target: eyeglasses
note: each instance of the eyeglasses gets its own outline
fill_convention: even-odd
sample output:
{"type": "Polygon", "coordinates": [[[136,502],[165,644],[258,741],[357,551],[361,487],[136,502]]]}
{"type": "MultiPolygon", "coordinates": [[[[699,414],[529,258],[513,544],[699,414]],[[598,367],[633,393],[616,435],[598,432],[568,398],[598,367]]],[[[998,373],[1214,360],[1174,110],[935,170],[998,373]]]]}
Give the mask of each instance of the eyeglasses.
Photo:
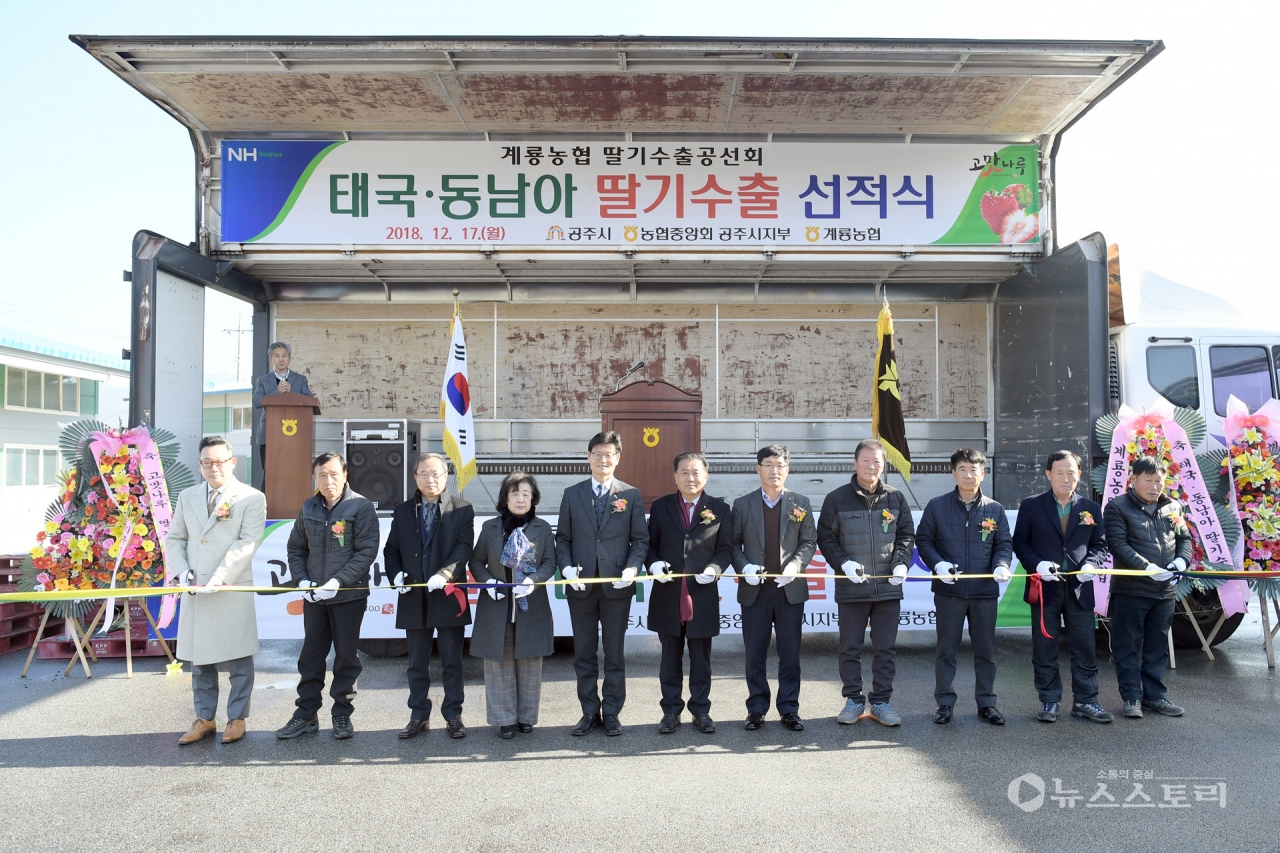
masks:
{"type": "Polygon", "coordinates": [[[595,461],[610,461],[618,458],[618,455],[612,452],[603,453],[597,452],[590,453],[590,458],[595,461]]]}
{"type": "Polygon", "coordinates": [[[415,472],[415,477],[425,481],[430,481],[447,479],[448,472],[440,472],[429,469],[415,472]]]}
{"type": "Polygon", "coordinates": [[[215,467],[222,468],[234,460],[234,457],[229,457],[222,459],[216,459],[200,460],[200,468],[207,471],[215,467]]]}
{"type": "Polygon", "coordinates": [[[786,463],[777,463],[773,464],[767,463],[763,463],[758,465],[759,468],[770,472],[787,470],[790,466],[786,463]]]}

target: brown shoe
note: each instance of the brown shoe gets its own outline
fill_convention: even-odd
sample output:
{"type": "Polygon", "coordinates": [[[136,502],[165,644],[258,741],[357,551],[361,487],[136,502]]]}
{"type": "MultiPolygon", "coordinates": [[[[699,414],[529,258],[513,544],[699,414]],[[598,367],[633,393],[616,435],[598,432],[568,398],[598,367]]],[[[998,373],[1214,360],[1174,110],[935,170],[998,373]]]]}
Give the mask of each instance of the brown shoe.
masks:
{"type": "Polygon", "coordinates": [[[228,721],[221,738],[221,743],[226,744],[235,742],[243,738],[245,733],[245,721],[241,719],[228,721]]]}
{"type": "Polygon", "coordinates": [[[197,719],[186,733],[179,738],[178,745],[188,745],[201,740],[207,736],[216,732],[216,724],[211,720],[197,719]]]}

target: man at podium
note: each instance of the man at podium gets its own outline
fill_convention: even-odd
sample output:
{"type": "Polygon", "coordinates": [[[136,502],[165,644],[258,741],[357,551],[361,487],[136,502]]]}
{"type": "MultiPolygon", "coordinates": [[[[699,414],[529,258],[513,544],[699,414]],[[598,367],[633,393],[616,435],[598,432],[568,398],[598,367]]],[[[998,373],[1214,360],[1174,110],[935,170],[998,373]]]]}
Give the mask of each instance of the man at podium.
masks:
{"type": "Polygon", "coordinates": [[[295,393],[311,396],[315,396],[310,390],[306,376],[290,370],[291,350],[288,344],[283,342],[273,342],[268,349],[268,355],[272,368],[271,372],[256,379],[251,403],[256,410],[254,440],[258,449],[258,459],[265,479],[266,440],[265,435],[265,411],[262,404],[262,397],[280,393],[295,393]]]}

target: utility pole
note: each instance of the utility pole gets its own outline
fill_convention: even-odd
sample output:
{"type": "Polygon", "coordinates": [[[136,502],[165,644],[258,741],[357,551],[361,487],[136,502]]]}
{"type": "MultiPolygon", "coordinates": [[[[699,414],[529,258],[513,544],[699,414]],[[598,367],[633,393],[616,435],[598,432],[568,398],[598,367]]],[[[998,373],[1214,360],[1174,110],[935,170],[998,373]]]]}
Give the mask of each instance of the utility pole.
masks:
{"type": "Polygon", "coordinates": [[[237,367],[236,374],[236,381],[240,383],[241,379],[242,350],[243,348],[241,335],[248,334],[252,334],[252,328],[243,328],[243,324],[244,314],[238,314],[237,321],[237,327],[234,329],[223,329],[224,333],[232,334],[236,335],[236,344],[237,352],[236,363],[237,367]]]}

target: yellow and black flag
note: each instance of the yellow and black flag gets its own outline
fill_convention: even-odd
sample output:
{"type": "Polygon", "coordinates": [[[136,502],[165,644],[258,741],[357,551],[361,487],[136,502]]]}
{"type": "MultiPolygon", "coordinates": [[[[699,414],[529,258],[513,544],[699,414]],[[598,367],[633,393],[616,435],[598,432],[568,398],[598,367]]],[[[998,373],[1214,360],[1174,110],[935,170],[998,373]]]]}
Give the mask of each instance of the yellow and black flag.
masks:
{"type": "Polygon", "coordinates": [[[906,438],[893,333],[893,325],[889,305],[886,298],[877,321],[878,342],[875,371],[876,378],[873,393],[872,424],[873,435],[884,445],[887,460],[909,483],[911,470],[910,453],[906,438]]]}

